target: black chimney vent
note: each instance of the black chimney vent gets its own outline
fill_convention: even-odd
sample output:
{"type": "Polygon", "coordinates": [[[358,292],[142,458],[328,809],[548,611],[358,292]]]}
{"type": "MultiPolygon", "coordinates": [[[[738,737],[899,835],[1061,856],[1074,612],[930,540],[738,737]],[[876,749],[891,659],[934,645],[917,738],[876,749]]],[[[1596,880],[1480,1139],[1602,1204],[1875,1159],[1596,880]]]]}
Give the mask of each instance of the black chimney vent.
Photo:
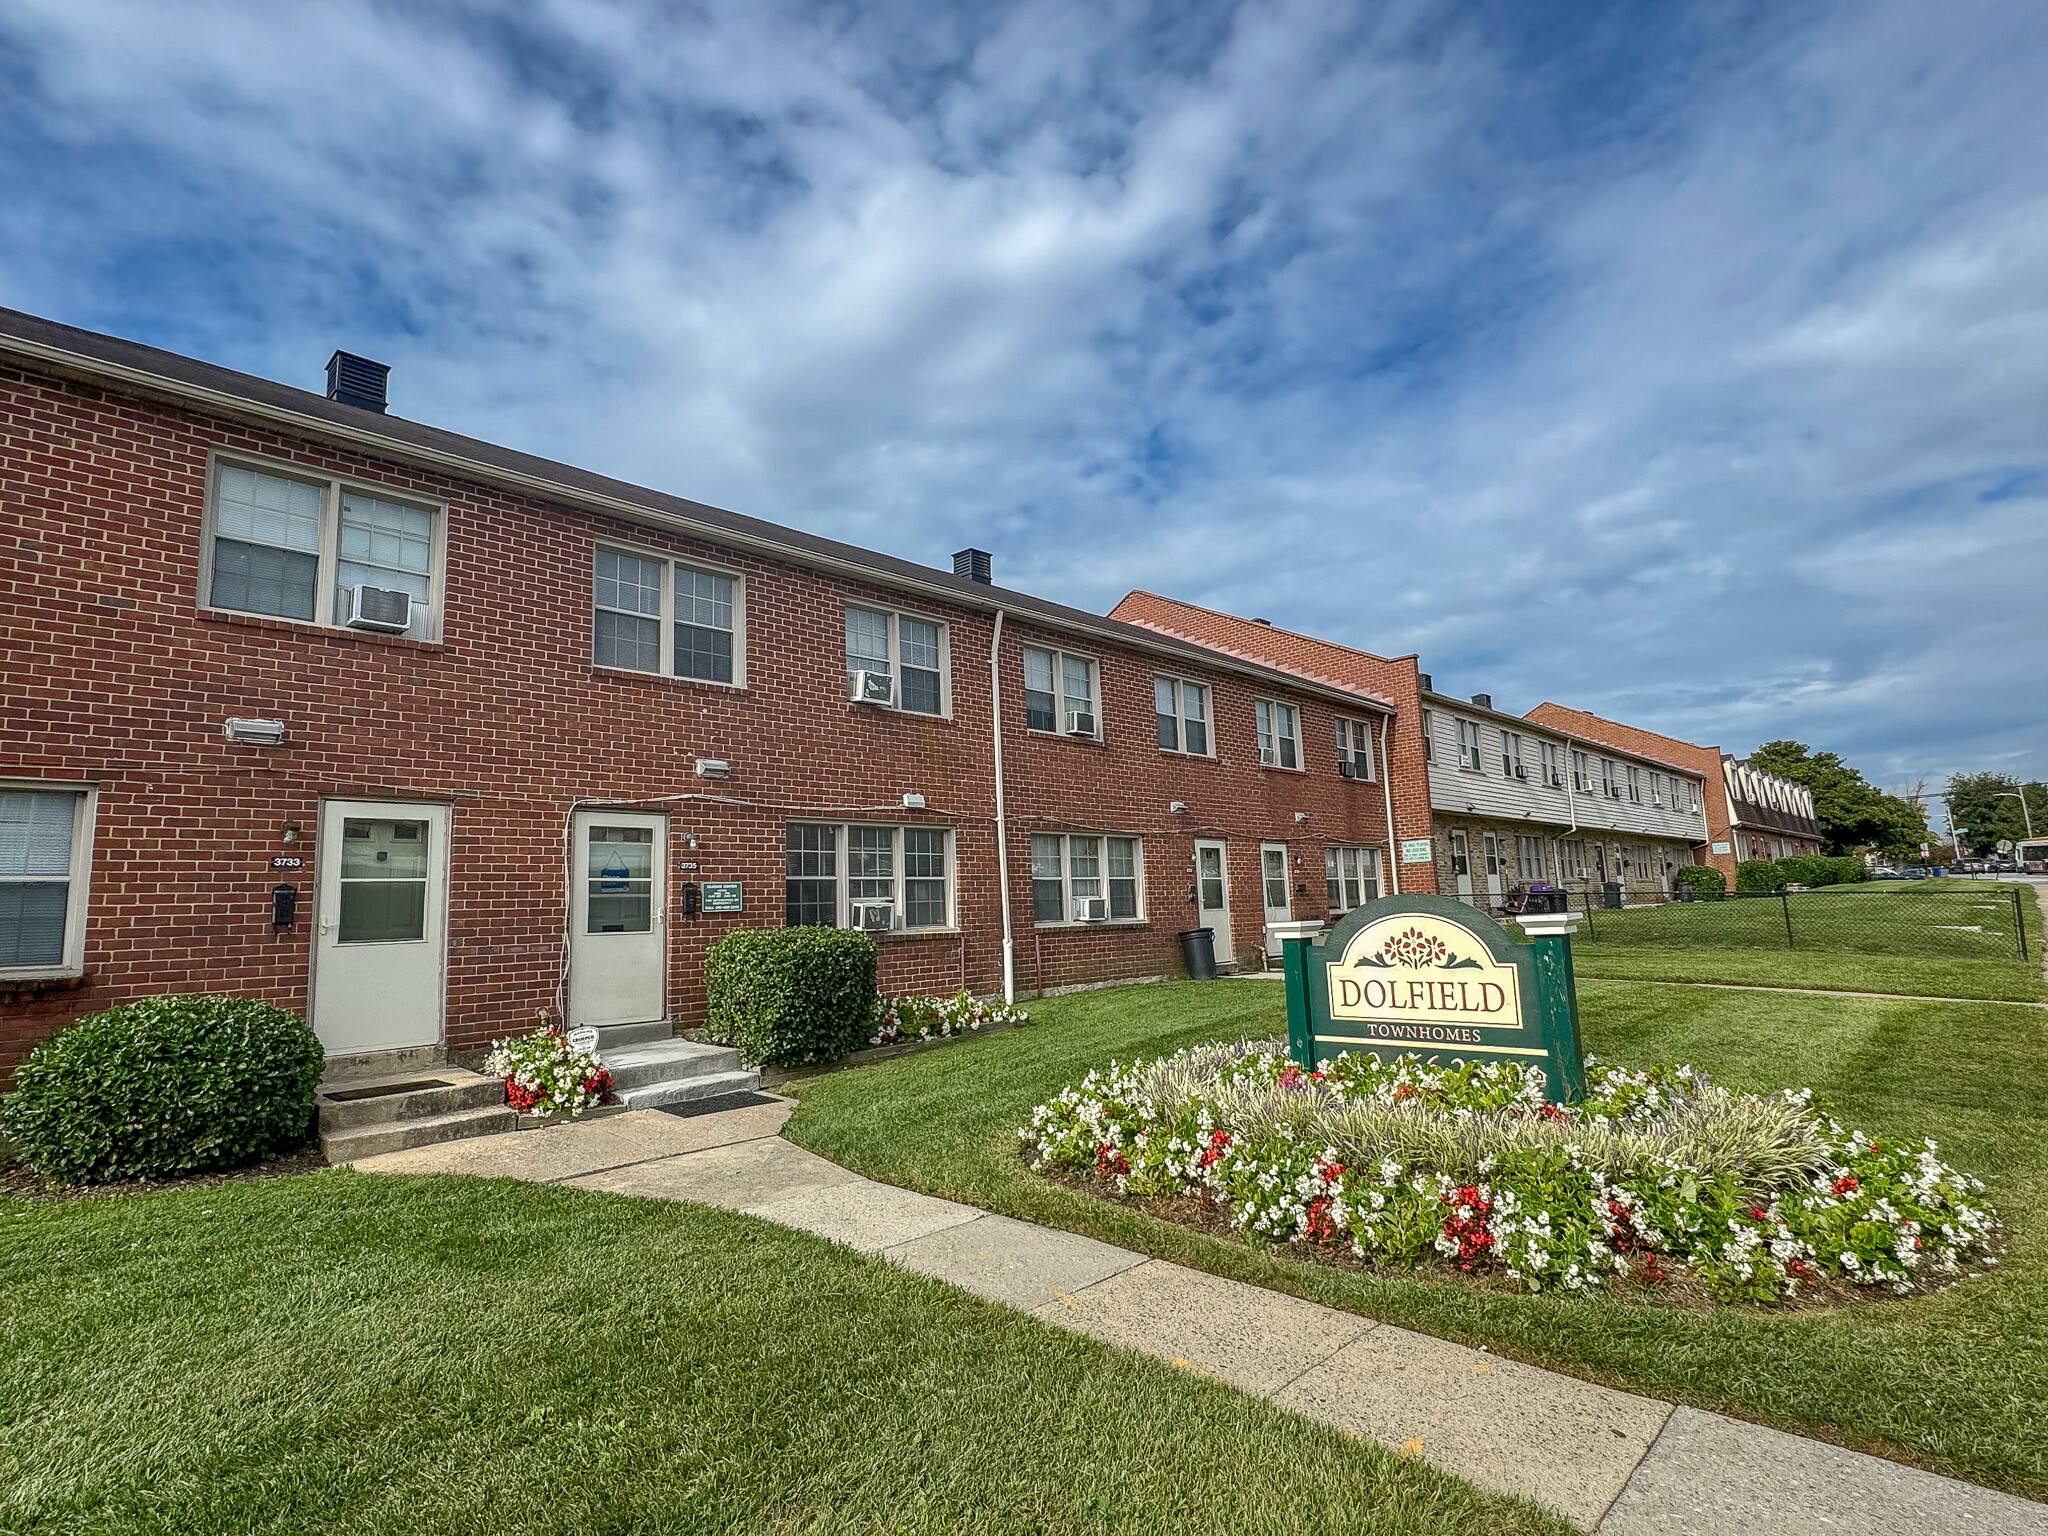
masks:
{"type": "Polygon", "coordinates": [[[1491,710],[1493,706],[1492,696],[1488,693],[1475,693],[1471,698],[1472,703],[1483,709],[1491,710]]]}
{"type": "Polygon", "coordinates": [[[982,584],[992,584],[992,558],[989,552],[968,547],[953,554],[953,570],[954,574],[982,584]]]}
{"type": "Polygon", "coordinates": [[[1424,692],[1433,692],[1433,680],[1431,674],[1419,671],[1418,676],[1420,690],[1424,692]]]}
{"type": "Polygon", "coordinates": [[[389,366],[337,349],[327,363],[327,397],[337,402],[381,413],[387,409],[387,386],[389,366]]]}

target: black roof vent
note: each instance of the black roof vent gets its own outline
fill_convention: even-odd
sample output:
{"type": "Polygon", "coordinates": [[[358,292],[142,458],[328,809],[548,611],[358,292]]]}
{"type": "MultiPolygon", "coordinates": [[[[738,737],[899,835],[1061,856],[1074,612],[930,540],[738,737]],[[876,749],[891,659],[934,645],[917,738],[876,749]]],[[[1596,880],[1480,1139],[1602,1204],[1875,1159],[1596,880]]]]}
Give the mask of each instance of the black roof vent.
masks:
{"type": "Polygon", "coordinates": [[[1471,698],[1471,702],[1480,708],[1490,710],[1494,708],[1491,693],[1475,693],[1471,698]]]}
{"type": "Polygon", "coordinates": [[[989,552],[968,547],[953,554],[953,571],[955,575],[984,584],[992,584],[992,558],[989,552]]]}
{"type": "Polygon", "coordinates": [[[386,410],[389,366],[337,349],[327,363],[327,398],[337,402],[381,413],[386,410]]]}
{"type": "Polygon", "coordinates": [[[1249,621],[1254,624],[1265,627],[1273,627],[1272,622],[1269,618],[1255,617],[1249,621]]]}
{"type": "Polygon", "coordinates": [[[1418,672],[1419,688],[1424,692],[1433,692],[1433,680],[1431,674],[1424,672],[1418,672]]]}

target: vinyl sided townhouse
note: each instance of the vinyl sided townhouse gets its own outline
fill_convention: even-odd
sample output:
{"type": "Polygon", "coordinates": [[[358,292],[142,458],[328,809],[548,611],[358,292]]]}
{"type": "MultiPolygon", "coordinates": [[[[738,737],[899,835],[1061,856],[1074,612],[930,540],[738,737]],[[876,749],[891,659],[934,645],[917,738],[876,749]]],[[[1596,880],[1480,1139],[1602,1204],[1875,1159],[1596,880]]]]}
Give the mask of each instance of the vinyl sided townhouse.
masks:
{"type": "Polygon", "coordinates": [[[1720,869],[1733,890],[1738,860],[1769,860],[1820,853],[1824,848],[1810,788],[1756,767],[1715,747],[1705,747],[1546,701],[1529,712],[1527,718],[1593,742],[1642,753],[1682,765],[1700,775],[1705,786],[1707,842],[1698,861],[1720,869]]]}
{"type": "Polygon", "coordinates": [[[1619,885],[1625,899],[1657,899],[1670,894],[1673,873],[1705,855],[1704,773],[1677,760],[1593,739],[1495,709],[1488,694],[1462,700],[1437,693],[1413,656],[1387,658],[1144,592],[1133,592],[1111,615],[1236,657],[1282,666],[1341,685],[1369,688],[1394,701],[1397,713],[1393,764],[1397,817],[1403,824],[1400,876],[1405,888],[1449,893],[1483,906],[1498,906],[1515,886],[1544,882],[1579,888],[1619,885]]]}
{"type": "Polygon", "coordinates": [[[854,923],[877,933],[888,990],[1035,991],[1177,971],[1179,930],[1208,926],[1225,963],[1260,964],[1266,922],[1352,905],[1377,893],[1398,830],[1383,780],[1395,701],[1373,690],[1265,666],[997,587],[977,551],[937,571],[386,415],[382,369],[337,353],[325,397],[17,313],[0,311],[0,610],[7,628],[0,705],[0,1073],[71,1017],[166,990],[227,990],[306,1010],[332,1055],[474,1049],[554,1008],[570,1023],[700,1019],[704,948],[733,927],[854,923]]]}

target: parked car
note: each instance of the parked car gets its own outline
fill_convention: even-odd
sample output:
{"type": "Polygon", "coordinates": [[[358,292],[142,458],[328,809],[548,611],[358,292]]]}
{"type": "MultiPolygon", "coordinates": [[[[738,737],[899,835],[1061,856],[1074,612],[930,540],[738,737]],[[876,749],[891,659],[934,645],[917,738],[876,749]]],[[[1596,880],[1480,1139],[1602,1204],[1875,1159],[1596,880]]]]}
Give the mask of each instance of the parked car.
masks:
{"type": "Polygon", "coordinates": [[[2019,867],[2016,862],[2008,858],[1999,858],[1989,861],[1985,867],[1991,872],[1998,873],[2019,873],[2019,867]]]}
{"type": "Polygon", "coordinates": [[[1905,878],[1901,871],[1885,866],[1877,866],[1870,871],[1869,878],[1873,880],[1897,880],[1905,878]]]}
{"type": "Polygon", "coordinates": [[[1926,868],[1917,866],[1909,866],[1900,872],[1902,878],[1910,880],[1923,880],[1930,877],[1930,873],[1926,868]]]}

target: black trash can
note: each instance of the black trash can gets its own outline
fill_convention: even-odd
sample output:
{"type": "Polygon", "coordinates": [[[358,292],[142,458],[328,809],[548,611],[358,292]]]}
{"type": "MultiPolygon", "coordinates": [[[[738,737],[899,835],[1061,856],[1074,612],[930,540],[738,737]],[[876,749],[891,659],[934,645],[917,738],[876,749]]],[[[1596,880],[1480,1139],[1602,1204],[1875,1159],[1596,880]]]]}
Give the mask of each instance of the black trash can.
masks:
{"type": "Polygon", "coordinates": [[[1210,929],[1204,927],[1180,932],[1178,936],[1189,977],[1194,980],[1214,980],[1217,974],[1213,935],[1210,929]]]}
{"type": "Polygon", "coordinates": [[[1622,910],[1624,906],[1623,887],[1620,883],[1610,881],[1603,884],[1603,906],[1610,910],[1622,910]]]}
{"type": "Polygon", "coordinates": [[[1683,884],[1676,888],[1675,899],[1680,902],[1692,902],[1697,900],[1697,890],[1692,884],[1683,884]]]}

